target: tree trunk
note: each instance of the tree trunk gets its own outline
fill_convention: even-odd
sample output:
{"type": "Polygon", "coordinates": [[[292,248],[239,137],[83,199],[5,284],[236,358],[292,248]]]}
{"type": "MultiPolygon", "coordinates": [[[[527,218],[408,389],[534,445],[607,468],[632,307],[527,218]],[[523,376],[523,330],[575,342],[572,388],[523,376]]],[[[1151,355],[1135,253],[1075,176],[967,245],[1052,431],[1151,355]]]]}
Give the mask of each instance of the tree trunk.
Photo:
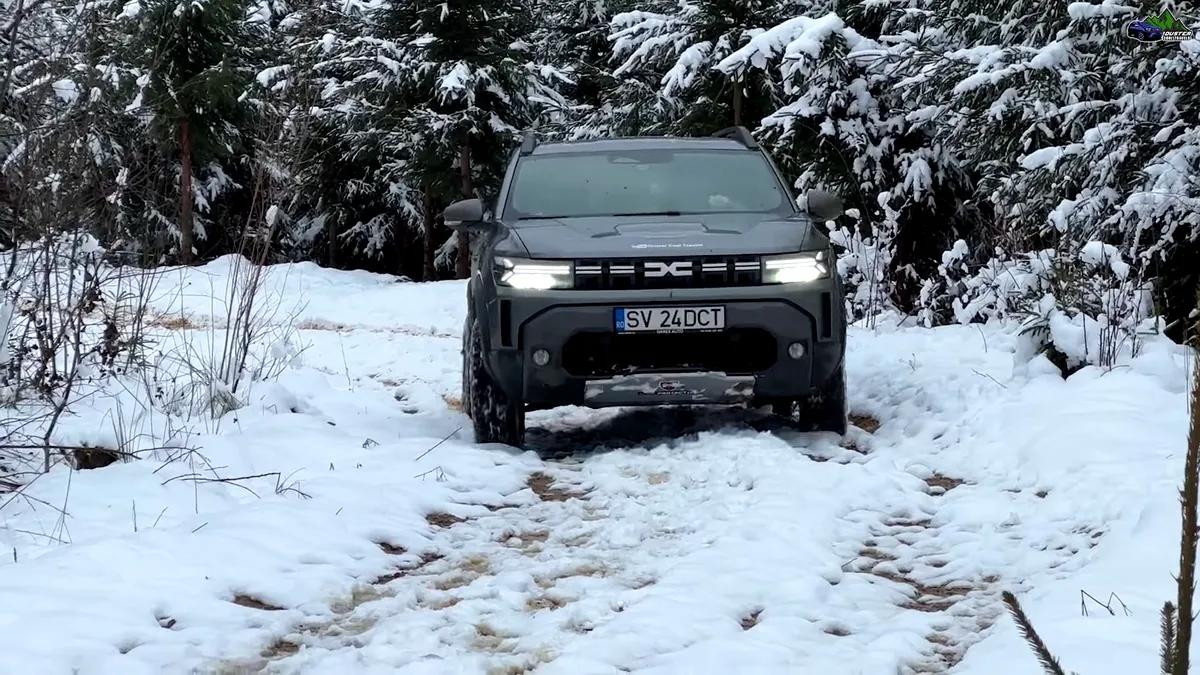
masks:
{"type": "MultiPolygon", "coordinates": [[[[460,279],[466,279],[470,277],[470,265],[471,261],[470,238],[468,233],[459,231],[458,236],[458,249],[456,259],[456,276],[460,279]]],[[[464,141],[460,148],[460,164],[463,198],[468,199],[474,196],[474,191],[471,173],[471,158],[469,141],[464,141]]]]}
{"type": "Polygon", "coordinates": [[[180,210],[178,222],[179,236],[179,260],[181,264],[188,265],[192,263],[193,257],[194,235],[193,212],[194,205],[193,184],[193,143],[189,121],[185,119],[180,122],[179,132],[181,168],[180,181],[180,210]]]}
{"type": "Polygon", "coordinates": [[[327,243],[327,266],[332,269],[337,269],[338,261],[337,234],[336,219],[326,219],[324,226],[327,243]]]}
{"type": "Polygon", "coordinates": [[[423,259],[422,281],[432,281],[436,279],[435,258],[436,247],[435,236],[436,217],[434,213],[434,206],[433,188],[431,184],[427,183],[424,190],[424,206],[423,259]]]}
{"type": "Polygon", "coordinates": [[[733,124],[736,126],[742,126],[743,91],[742,86],[742,76],[738,75],[733,78],[733,83],[734,87],[733,92],[733,124]]]}

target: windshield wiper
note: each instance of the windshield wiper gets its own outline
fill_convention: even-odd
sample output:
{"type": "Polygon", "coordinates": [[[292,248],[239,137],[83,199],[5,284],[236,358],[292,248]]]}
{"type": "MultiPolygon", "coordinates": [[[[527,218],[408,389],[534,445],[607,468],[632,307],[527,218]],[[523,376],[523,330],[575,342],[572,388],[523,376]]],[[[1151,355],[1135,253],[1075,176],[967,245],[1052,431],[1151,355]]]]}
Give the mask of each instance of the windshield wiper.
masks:
{"type": "Polygon", "coordinates": [[[543,220],[560,219],[565,216],[559,215],[529,215],[527,216],[522,216],[518,218],[518,221],[533,220],[543,220]]]}
{"type": "Polygon", "coordinates": [[[617,213],[609,214],[609,217],[627,217],[650,216],[679,216],[683,215],[681,211],[672,210],[670,211],[642,212],[635,212],[617,213]]]}

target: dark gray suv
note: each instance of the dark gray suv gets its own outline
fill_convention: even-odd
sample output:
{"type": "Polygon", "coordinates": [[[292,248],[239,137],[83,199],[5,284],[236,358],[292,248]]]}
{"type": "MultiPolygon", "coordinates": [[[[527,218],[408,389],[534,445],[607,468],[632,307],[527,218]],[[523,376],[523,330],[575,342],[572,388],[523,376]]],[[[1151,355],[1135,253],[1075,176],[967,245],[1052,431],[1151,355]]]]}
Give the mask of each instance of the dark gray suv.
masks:
{"type": "Polygon", "coordinates": [[[560,406],[731,405],[771,406],[774,413],[805,429],[846,433],[844,361],[846,328],[842,290],[829,241],[818,224],[842,215],[841,200],[827,193],[810,192],[803,212],[773,163],[745,128],[733,127],[708,138],[644,137],[545,143],[528,134],[510,160],[499,194],[489,209],[479,198],[455,202],[442,214],[448,227],[469,232],[476,241],[467,293],[468,311],[463,333],[463,408],[473,421],[477,441],[522,445],[526,412],[560,406]]]}

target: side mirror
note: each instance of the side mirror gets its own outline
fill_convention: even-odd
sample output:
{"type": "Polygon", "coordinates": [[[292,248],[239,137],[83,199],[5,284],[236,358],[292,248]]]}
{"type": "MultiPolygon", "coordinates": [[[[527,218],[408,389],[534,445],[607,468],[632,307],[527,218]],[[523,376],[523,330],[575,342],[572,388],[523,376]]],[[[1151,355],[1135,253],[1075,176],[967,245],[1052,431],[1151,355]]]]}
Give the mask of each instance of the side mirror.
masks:
{"type": "Polygon", "coordinates": [[[844,214],[843,202],[838,196],[824,191],[816,190],[810,190],[807,195],[807,213],[821,222],[834,220],[844,214]]]}
{"type": "Polygon", "coordinates": [[[481,225],[484,217],[484,207],[482,201],[476,197],[452,203],[443,211],[442,216],[446,226],[455,230],[474,229],[481,225]]]}

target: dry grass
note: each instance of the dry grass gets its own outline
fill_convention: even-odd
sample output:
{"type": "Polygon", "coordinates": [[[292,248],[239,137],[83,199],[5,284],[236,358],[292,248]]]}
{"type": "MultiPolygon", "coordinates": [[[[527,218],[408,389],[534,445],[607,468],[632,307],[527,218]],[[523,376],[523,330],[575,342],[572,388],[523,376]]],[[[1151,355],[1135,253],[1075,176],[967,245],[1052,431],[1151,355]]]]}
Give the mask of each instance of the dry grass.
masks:
{"type": "Polygon", "coordinates": [[[499,630],[484,622],[475,626],[475,636],[471,645],[474,650],[496,653],[507,653],[513,651],[512,641],[515,636],[499,630]]]}
{"type": "Polygon", "coordinates": [[[925,480],[930,494],[939,496],[944,494],[955,488],[965,484],[965,481],[961,479],[947,476],[935,472],[933,475],[925,480]]]}
{"type": "Polygon", "coordinates": [[[299,330],[329,331],[334,332],[345,332],[352,329],[345,324],[330,322],[318,319],[305,319],[295,323],[295,328],[299,330]]]}
{"type": "Polygon", "coordinates": [[[608,576],[611,571],[602,565],[595,563],[586,563],[549,575],[541,576],[534,578],[537,585],[543,589],[551,589],[559,580],[572,577],[595,577],[600,578],[608,576]]]}
{"type": "Polygon", "coordinates": [[[430,585],[434,590],[447,591],[469,585],[479,578],[491,573],[491,564],[489,559],[483,556],[473,555],[465,558],[452,570],[434,579],[430,585]]]}
{"type": "Polygon", "coordinates": [[[932,520],[926,517],[912,518],[897,517],[888,519],[883,523],[886,527],[894,529],[909,528],[929,529],[932,525],[932,520]]]}
{"type": "Polygon", "coordinates": [[[549,595],[540,595],[528,599],[525,606],[526,611],[531,613],[539,611],[554,610],[560,609],[567,604],[567,600],[562,598],[549,595]]]}
{"type": "Polygon", "coordinates": [[[260,652],[261,657],[269,661],[281,660],[297,654],[300,650],[301,644],[287,638],[280,638],[271,643],[260,652]]]}
{"type": "Polygon", "coordinates": [[[572,499],[582,499],[585,495],[553,486],[554,479],[543,472],[534,472],[529,475],[526,482],[527,486],[544,502],[562,502],[572,499]]]}
{"type": "Polygon", "coordinates": [[[456,337],[448,333],[445,333],[415,326],[393,326],[385,327],[358,325],[354,325],[314,318],[307,318],[294,323],[294,327],[299,330],[319,331],[344,333],[351,332],[388,333],[424,337],[449,338],[456,337]]]}
{"type": "Polygon", "coordinates": [[[371,582],[374,585],[384,585],[403,577],[416,573],[432,563],[442,559],[444,556],[435,552],[427,552],[422,554],[419,562],[415,565],[411,567],[397,569],[387,574],[383,575],[371,582]]]}
{"type": "Polygon", "coordinates": [[[330,606],[333,612],[340,615],[349,613],[365,604],[388,596],[388,593],[373,585],[360,584],[352,588],[349,596],[333,601],[330,606]]]}
{"type": "Polygon", "coordinates": [[[875,547],[872,543],[868,542],[869,543],[860,550],[859,555],[867,558],[881,562],[898,560],[897,558],[891,553],[875,547]]]}
{"type": "Polygon", "coordinates": [[[193,330],[206,327],[204,323],[189,315],[181,314],[175,314],[171,315],[158,315],[148,318],[147,325],[168,330],[193,330]]]}
{"type": "Polygon", "coordinates": [[[740,624],[743,630],[749,630],[759,624],[759,619],[763,610],[763,609],[759,607],[740,619],[740,624]]]}
{"type": "Polygon", "coordinates": [[[511,532],[506,532],[501,535],[501,540],[505,547],[518,549],[524,552],[528,555],[535,555],[542,550],[544,544],[550,536],[550,531],[536,531],[516,533],[511,532]]]}
{"type": "Polygon", "coordinates": [[[448,528],[461,523],[466,522],[466,519],[444,512],[435,512],[426,515],[426,520],[432,527],[439,528],[448,528]]]}
{"type": "Polygon", "coordinates": [[[875,418],[866,414],[854,413],[849,413],[848,418],[850,423],[868,433],[873,434],[880,428],[881,422],[875,418]]]}
{"type": "Polygon", "coordinates": [[[541,647],[527,654],[523,654],[521,661],[514,663],[492,665],[487,668],[486,675],[524,675],[536,672],[540,666],[553,660],[554,654],[549,648],[541,647]]]}
{"type": "Polygon", "coordinates": [[[233,604],[252,609],[267,611],[282,611],[284,608],[246,594],[240,593],[234,595],[231,601],[233,604]]]}

